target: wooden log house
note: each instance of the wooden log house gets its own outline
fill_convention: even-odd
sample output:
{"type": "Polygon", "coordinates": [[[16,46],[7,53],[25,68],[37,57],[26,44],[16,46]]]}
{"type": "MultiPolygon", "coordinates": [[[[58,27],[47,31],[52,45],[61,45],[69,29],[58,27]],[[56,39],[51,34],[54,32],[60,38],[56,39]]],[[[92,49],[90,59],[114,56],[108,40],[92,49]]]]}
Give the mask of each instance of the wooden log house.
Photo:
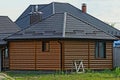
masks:
{"type": "Polygon", "coordinates": [[[9,57],[9,69],[12,70],[71,70],[73,65],[73,61],[76,60],[83,60],[84,67],[87,69],[112,69],[113,67],[113,41],[117,39],[115,36],[118,36],[120,33],[120,31],[99,20],[92,16],[86,13],[86,5],[84,4],[81,10],[67,3],[60,3],[54,2],[47,5],[40,5],[34,6],[36,5],[30,5],[20,17],[16,20],[16,24],[18,24],[22,29],[22,30],[6,38],[5,40],[8,41],[9,57]],[[34,11],[30,11],[34,9],[32,8],[36,9],[34,11]]]}

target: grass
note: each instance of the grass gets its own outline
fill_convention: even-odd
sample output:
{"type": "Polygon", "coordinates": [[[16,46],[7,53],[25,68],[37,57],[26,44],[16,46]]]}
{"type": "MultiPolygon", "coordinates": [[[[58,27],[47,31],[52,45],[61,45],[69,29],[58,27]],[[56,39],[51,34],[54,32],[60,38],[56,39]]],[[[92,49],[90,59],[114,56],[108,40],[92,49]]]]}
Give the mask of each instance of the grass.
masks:
{"type": "MultiPolygon", "coordinates": [[[[116,68],[116,69],[112,71],[108,70],[100,71],[101,72],[95,71],[97,72],[90,71],[85,73],[81,73],[77,74],[77,73],[68,74],[62,73],[48,74],[41,74],[33,71],[29,71],[24,73],[22,72],[23,73],[17,72],[11,72],[13,71],[6,72],[4,73],[11,77],[15,80],[120,80],[120,68],[116,68]]],[[[9,80],[11,79],[7,79],[7,78],[4,80],[9,80]]]]}

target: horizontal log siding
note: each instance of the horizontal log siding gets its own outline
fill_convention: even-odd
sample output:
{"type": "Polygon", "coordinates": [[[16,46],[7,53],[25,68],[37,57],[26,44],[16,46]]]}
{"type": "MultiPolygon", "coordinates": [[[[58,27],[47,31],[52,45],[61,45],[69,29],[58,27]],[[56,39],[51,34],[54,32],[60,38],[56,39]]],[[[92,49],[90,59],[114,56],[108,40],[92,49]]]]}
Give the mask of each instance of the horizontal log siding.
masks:
{"type": "Polygon", "coordinates": [[[98,59],[95,58],[95,41],[66,41],[64,42],[65,48],[64,54],[65,58],[64,62],[65,60],[64,68],[67,69],[71,69],[72,67],[72,61],[75,60],[81,60],[79,59],[83,60],[84,66],[85,68],[96,69],[112,69],[112,41],[107,41],[106,46],[106,58],[98,59]],[[89,54],[89,59],[88,56],[88,52],[89,54]],[[88,45],[89,43],[89,47],[88,45]]]}
{"type": "Polygon", "coordinates": [[[112,50],[113,46],[113,45],[111,41],[107,41],[106,44],[106,58],[103,58],[99,59],[95,58],[95,42],[91,42],[90,45],[90,69],[112,69],[113,68],[112,65],[113,65],[112,62],[112,52],[113,48],[112,50]]]}
{"type": "Polygon", "coordinates": [[[56,41],[50,41],[50,51],[48,52],[42,52],[42,42],[40,41],[19,41],[15,42],[10,42],[9,55],[10,53],[10,69],[21,70],[60,70],[60,46],[58,42],[56,41]]]}
{"type": "Polygon", "coordinates": [[[64,62],[65,60],[64,64],[64,68],[65,70],[70,69],[72,68],[73,64],[72,65],[74,59],[75,60],[83,60],[83,61],[85,68],[88,68],[88,42],[84,41],[64,41],[64,48],[65,46],[64,53],[64,62]]]}
{"type": "MultiPolygon", "coordinates": [[[[40,41],[16,41],[18,42],[13,41],[15,42],[10,42],[9,47],[10,65],[10,69],[20,70],[60,70],[61,65],[60,56],[61,56],[60,45],[57,41],[50,41],[50,51],[48,52],[42,52],[42,42],[40,41]]],[[[96,69],[111,69],[112,67],[112,43],[111,41],[107,41],[106,46],[106,58],[102,59],[96,59],[95,56],[95,41],[83,41],[81,40],[77,41],[73,40],[75,41],[64,41],[64,51],[63,55],[64,67],[65,71],[67,69],[71,69],[72,67],[73,60],[83,60],[84,66],[85,68],[96,69]],[[88,56],[88,52],[89,54],[91,56],[88,56]],[[89,47],[88,45],[89,43],[89,47]]]]}
{"type": "Polygon", "coordinates": [[[23,70],[34,70],[35,68],[35,46],[34,41],[22,41],[18,42],[10,42],[9,45],[9,49],[10,63],[10,69],[13,69],[18,70],[16,69],[20,70],[22,69],[23,70]]]}
{"type": "Polygon", "coordinates": [[[41,49],[42,45],[42,42],[39,42],[38,40],[36,48],[37,49],[36,52],[36,69],[39,70],[60,70],[60,44],[56,41],[50,41],[50,51],[48,52],[42,52],[42,47],[41,49]]]}

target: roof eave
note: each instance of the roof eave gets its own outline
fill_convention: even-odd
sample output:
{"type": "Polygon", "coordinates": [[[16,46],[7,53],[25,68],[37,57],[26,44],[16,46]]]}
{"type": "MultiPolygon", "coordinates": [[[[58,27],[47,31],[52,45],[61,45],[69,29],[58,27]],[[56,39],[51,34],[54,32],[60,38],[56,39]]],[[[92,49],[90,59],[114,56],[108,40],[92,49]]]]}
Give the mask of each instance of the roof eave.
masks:
{"type": "Polygon", "coordinates": [[[18,38],[14,39],[16,38],[9,39],[11,38],[7,39],[3,39],[6,41],[10,41],[14,40],[12,41],[17,40],[35,40],[48,39],[64,39],[67,40],[65,39],[73,40],[71,39],[76,40],[111,40],[112,41],[118,40],[120,39],[116,38],[111,39],[113,38],[109,39],[96,38],[72,38],[60,37],[53,37],[47,38],[43,37],[45,38],[18,38]]]}

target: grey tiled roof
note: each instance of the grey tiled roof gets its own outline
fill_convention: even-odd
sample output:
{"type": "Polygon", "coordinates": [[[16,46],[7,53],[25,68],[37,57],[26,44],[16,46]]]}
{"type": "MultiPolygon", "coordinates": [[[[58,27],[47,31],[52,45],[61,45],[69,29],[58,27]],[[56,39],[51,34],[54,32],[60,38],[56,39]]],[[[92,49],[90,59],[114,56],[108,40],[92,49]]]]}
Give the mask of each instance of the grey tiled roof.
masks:
{"type": "Polygon", "coordinates": [[[3,39],[16,32],[20,30],[20,28],[6,16],[0,16],[0,45],[3,44],[7,43],[3,40],[3,39]]]}
{"type": "Polygon", "coordinates": [[[14,39],[29,38],[48,38],[52,37],[50,38],[55,37],[62,37],[62,32],[63,28],[62,30],[63,26],[64,14],[56,14],[46,19],[41,22],[39,22],[39,23],[32,26],[26,29],[24,29],[21,31],[9,37],[8,39],[14,39]]]}
{"type": "Polygon", "coordinates": [[[67,14],[66,22],[65,37],[74,38],[80,38],[95,39],[113,39],[113,36],[110,35],[101,30],[90,24],[85,21],[84,21],[81,19],[79,19],[75,17],[74,16],[69,14],[68,16],[67,14]]]}
{"type": "Polygon", "coordinates": [[[70,4],[66,3],[60,3],[62,4],[58,3],[55,3],[55,11],[56,13],[63,12],[67,12],[75,16],[76,17],[85,21],[99,29],[100,29],[112,35],[119,36],[120,36],[120,30],[117,29],[111,26],[96,18],[91,15],[90,15],[86,13],[84,13],[79,9],[75,7],[70,4]]]}
{"type": "Polygon", "coordinates": [[[85,21],[81,20],[82,19],[77,18],[70,14],[65,12],[66,13],[57,13],[47,18],[41,22],[38,23],[34,25],[20,31],[16,33],[11,36],[10,36],[6,39],[33,39],[50,38],[71,38],[88,39],[102,39],[111,40],[116,39],[116,38],[112,36],[97,28],[96,27],[91,25],[85,21]]]}
{"type": "MultiPolygon", "coordinates": [[[[30,16],[29,13],[32,12],[32,8],[36,6],[34,5],[30,5],[22,14],[16,21],[15,23],[21,28],[23,28],[21,29],[25,28],[31,24],[29,24],[30,20],[30,16]]],[[[52,11],[51,8],[52,10],[52,5],[48,5],[47,3],[47,5],[45,4],[43,5],[38,5],[38,11],[39,9],[42,13],[43,12],[45,13],[41,16],[43,16],[44,19],[46,15],[46,17],[47,17],[51,15],[52,15],[52,11]],[[46,12],[48,13],[46,13],[44,12],[46,12]],[[45,10],[42,10],[43,9],[45,10]]]]}
{"type": "MultiPolygon", "coordinates": [[[[54,2],[49,4],[43,5],[39,5],[39,11],[43,12],[43,19],[49,16],[50,16],[55,13],[62,13],[66,12],[71,14],[80,19],[82,19],[92,25],[98,28],[99,29],[103,30],[103,31],[108,33],[109,34],[115,35],[116,36],[120,36],[120,31],[117,29],[113,27],[112,27],[109,25],[94,17],[86,13],[84,13],[79,9],[67,3],[62,3],[54,2]]],[[[16,22],[21,28],[25,28],[25,27],[29,26],[29,22],[30,18],[29,20],[29,15],[28,15],[31,10],[32,10],[31,7],[36,5],[30,5],[25,11],[16,21],[16,22]]]]}

